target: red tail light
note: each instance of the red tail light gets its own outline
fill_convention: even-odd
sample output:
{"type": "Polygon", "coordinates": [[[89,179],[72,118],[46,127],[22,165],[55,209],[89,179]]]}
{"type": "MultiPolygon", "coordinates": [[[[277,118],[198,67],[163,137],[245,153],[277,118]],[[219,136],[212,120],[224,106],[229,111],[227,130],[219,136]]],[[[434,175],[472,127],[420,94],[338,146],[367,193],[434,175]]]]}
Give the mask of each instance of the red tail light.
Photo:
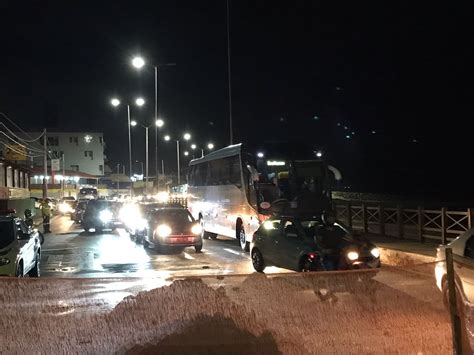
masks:
{"type": "Polygon", "coordinates": [[[313,259],[317,258],[317,253],[313,252],[312,252],[308,254],[309,258],[313,259]]]}
{"type": "Polygon", "coordinates": [[[252,236],[252,242],[255,242],[256,240],[256,232],[254,232],[252,236]]]}

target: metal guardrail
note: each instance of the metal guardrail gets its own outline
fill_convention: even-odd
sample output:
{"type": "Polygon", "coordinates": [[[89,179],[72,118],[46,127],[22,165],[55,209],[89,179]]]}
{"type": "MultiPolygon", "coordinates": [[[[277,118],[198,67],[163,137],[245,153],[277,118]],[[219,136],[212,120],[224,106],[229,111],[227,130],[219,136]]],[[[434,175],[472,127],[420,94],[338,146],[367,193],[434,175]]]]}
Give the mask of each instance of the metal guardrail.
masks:
{"type": "Polygon", "coordinates": [[[421,206],[416,209],[405,209],[400,206],[394,207],[388,207],[381,204],[376,204],[348,201],[336,201],[334,203],[338,218],[341,222],[345,222],[350,228],[362,230],[366,233],[372,232],[384,235],[416,240],[423,242],[428,239],[440,241],[443,245],[455,238],[472,227],[472,222],[473,210],[470,208],[465,211],[448,211],[445,207],[438,210],[426,210],[421,206]]]}

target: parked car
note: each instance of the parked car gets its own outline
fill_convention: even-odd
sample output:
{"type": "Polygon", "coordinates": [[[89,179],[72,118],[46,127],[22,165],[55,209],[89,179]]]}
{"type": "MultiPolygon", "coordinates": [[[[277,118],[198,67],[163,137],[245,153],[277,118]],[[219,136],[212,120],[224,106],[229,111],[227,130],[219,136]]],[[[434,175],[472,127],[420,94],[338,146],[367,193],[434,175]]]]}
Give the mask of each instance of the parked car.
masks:
{"type": "Polygon", "coordinates": [[[271,218],[264,222],[254,234],[251,246],[251,258],[255,271],[262,272],[269,265],[285,268],[296,271],[309,271],[340,270],[370,268],[380,268],[380,257],[378,248],[367,240],[353,235],[340,224],[336,223],[326,229],[320,219],[313,217],[281,216],[271,218]]]}
{"type": "Polygon", "coordinates": [[[461,320],[463,333],[463,344],[464,346],[463,353],[467,353],[472,354],[474,349],[474,252],[474,227],[462,234],[450,243],[446,245],[440,245],[437,250],[437,263],[435,268],[435,272],[437,287],[441,290],[446,307],[448,307],[448,292],[446,264],[446,248],[452,248],[455,277],[455,282],[457,305],[461,320]]]}
{"type": "Polygon", "coordinates": [[[97,233],[101,233],[105,229],[114,230],[118,227],[122,226],[122,223],[119,217],[119,213],[121,206],[121,204],[117,202],[105,200],[90,200],[83,215],[82,222],[81,224],[86,232],[90,232],[93,228],[97,233]]]}
{"type": "Polygon", "coordinates": [[[146,219],[146,230],[143,243],[146,247],[153,246],[158,253],[167,248],[181,248],[193,246],[196,252],[201,252],[203,244],[201,234],[202,228],[185,207],[163,207],[157,208],[149,212],[146,219]]]}
{"type": "Polygon", "coordinates": [[[12,276],[21,277],[25,276],[40,277],[41,244],[38,231],[28,226],[23,219],[13,216],[14,211],[8,211],[0,216],[0,276],[12,276]]]}

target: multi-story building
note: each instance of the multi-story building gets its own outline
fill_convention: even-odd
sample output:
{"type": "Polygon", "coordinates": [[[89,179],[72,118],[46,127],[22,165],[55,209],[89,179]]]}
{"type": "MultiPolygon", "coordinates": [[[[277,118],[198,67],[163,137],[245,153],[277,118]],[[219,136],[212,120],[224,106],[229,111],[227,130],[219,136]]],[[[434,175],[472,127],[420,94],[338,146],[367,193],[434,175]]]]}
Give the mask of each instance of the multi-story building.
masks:
{"type": "MultiPolygon", "coordinates": [[[[105,145],[103,137],[103,133],[93,132],[51,132],[47,131],[47,140],[48,148],[51,157],[62,158],[64,153],[65,169],[84,173],[97,176],[104,176],[105,157],[104,153],[105,145]]],[[[33,159],[35,167],[43,167],[43,157],[37,157],[33,159]]],[[[31,136],[37,136],[41,133],[30,133],[31,136]]]]}

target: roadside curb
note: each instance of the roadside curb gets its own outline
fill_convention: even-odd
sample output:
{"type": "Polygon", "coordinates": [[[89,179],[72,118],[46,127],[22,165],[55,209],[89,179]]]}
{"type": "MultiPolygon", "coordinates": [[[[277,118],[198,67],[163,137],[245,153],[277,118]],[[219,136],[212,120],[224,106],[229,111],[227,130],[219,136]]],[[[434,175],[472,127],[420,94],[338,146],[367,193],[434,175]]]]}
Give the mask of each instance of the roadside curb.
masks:
{"type": "Polygon", "coordinates": [[[426,255],[394,249],[379,247],[381,254],[381,260],[382,264],[394,266],[407,266],[420,264],[427,263],[431,263],[436,261],[436,257],[432,256],[426,255]]]}

